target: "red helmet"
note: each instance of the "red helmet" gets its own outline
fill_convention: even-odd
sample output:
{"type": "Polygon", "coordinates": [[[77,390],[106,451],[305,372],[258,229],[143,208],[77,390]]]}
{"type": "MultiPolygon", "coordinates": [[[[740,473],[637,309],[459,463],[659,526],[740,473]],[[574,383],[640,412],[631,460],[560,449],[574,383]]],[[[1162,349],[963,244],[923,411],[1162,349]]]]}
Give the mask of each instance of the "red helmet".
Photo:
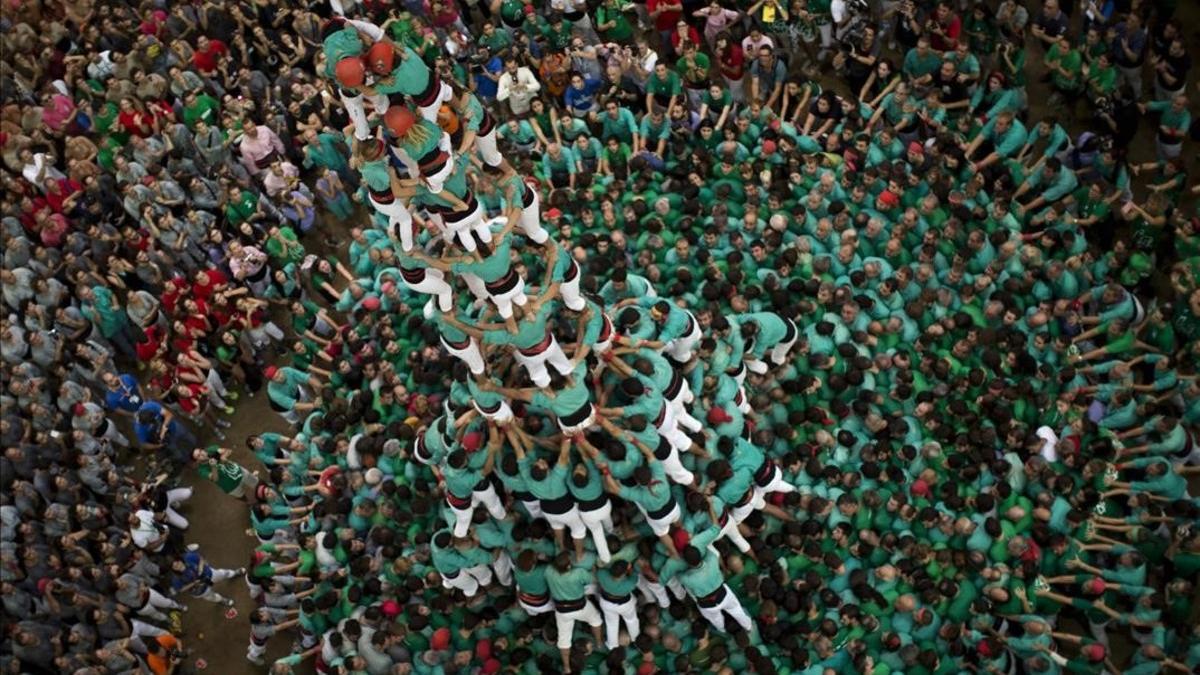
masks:
{"type": "Polygon", "coordinates": [[[408,131],[417,121],[413,111],[405,105],[392,105],[388,109],[385,115],[385,123],[390,132],[395,136],[400,137],[404,136],[408,131]]]}
{"type": "Polygon", "coordinates": [[[341,59],[335,66],[335,77],[342,86],[353,88],[361,86],[365,80],[365,68],[362,59],[356,56],[352,56],[341,59]]]}
{"type": "Polygon", "coordinates": [[[365,60],[368,66],[374,74],[381,76],[387,76],[392,72],[395,52],[390,42],[377,42],[367,51],[365,60]]]}

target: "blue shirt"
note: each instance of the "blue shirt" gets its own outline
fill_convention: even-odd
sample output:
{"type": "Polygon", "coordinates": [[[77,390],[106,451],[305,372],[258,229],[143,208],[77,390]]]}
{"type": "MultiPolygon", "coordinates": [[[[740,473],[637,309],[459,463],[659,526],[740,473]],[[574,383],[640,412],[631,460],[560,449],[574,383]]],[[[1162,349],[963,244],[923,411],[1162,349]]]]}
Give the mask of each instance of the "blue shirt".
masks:
{"type": "MultiPolygon", "coordinates": [[[[481,98],[486,99],[495,99],[498,91],[498,81],[479,73],[475,77],[476,87],[475,94],[481,98]]],[[[501,73],[503,69],[503,61],[498,57],[494,57],[483,66],[485,71],[494,75],[501,73]]]]}
{"type": "MultiPolygon", "coordinates": [[[[161,404],[155,401],[146,401],[138,407],[134,425],[134,431],[139,443],[160,443],[159,432],[163,417],[163,408],[161,404]],[[144,411],[151,411],[154,415],[153,421],[148,424],[143,424],[139,420],[144,411]]],[[[165,436],[169,436],[175,429],[176,421],[172,419],[165,436]]]]}
{"type": "Polygon", "coordinates": [[[597,104],[595,96],[600,86],[600,81],[593,79],[585,79],[582,89],[578,89],[573,85],[568,86],[564,94],[564,102],[570,113],[595,111],[597,104]]]}
{"type": "Polygon", "coordinates": [[[119,375],[120,385],[116,391],[110,390],[105,393],[105,407],[109,410],[122,410],[128,412],[136,412],[142,404],[139,385],[134,375],[128,374],[119,375]]]}

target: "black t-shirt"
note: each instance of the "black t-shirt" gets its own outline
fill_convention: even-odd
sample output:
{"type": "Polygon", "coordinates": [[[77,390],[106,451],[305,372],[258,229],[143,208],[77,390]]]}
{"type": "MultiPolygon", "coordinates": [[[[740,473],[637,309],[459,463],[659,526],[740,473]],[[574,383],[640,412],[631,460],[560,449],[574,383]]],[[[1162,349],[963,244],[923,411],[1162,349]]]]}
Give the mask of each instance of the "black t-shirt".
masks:
{"type": "Polygon", "coordinates": [[[1162,62],[1166,64],[1166,72],[1176,80],[1174,84],[1169,84],[1164,80],[1162,71],[1156,71],[1156,78],[1159,85],[1170,91],[1182,90],[1186,85],[1187,76],[1192,64],[1192,57],[1186,52],[1178,57],[1167,54],[1162,57],[1162,62]]]}
{"type": "Polygon", "coordinates": [[[968,91],[966,86],[958,80],[958,72],[948,78],[944,78],[941,69],[933,74],[933,86],[941,93],[941,100],[943,104],[951,104],[960,102],[968,98],[968,91]]]}
{"type": "Polygon", "coordinates": [[[1039,26],[1047,36],[1055,37],[1059,37],[1065,34],[1068,27],[1067,16],[1060,11],[1055,17],[1047,17],[1044,12],[1039,13],[1032,23],[1036,26],[1039,26]]]}

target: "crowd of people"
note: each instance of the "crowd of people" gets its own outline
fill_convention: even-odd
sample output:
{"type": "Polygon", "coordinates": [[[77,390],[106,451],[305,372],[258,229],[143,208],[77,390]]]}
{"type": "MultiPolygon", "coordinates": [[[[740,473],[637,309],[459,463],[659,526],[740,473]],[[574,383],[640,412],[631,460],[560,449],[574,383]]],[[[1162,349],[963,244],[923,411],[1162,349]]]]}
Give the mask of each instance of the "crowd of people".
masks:
{"type": "Polygon", "coordinates": [[[1200,463],[1200,223],[1189,173],[1191,46],[1172,2],[758,0],[752,3],[582,1],[123,3],[9,2],[0,21],[4,240],[0,330],[0,602],[4,607],[0,670],[15,673],[179,673],[202,667],[187,642],[189,596],[249,615],[248,663],[273,673],[761,673],[1191,673],[1200,668],[1196,578],[1200,570],[1200,507],[1188,486],[1200,463]],[[205,479],[245,506],[255,547],[242,568],[215,568],[189,536],[189,483],[205,479]],[[292,431],[226,438],[234,408],[259,395],[292,431]],[[236,608],[229,585],[240,576],[254,605],[236,608]]]}

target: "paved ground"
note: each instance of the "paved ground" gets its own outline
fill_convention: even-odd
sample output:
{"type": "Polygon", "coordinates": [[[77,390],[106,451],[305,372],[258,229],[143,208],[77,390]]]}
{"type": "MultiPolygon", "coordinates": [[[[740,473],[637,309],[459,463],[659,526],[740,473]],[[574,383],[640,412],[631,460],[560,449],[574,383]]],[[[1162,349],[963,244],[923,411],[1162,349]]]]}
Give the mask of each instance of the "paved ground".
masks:
{"type": "MultiPolygon", "coordinates": [[[[224,583],[217,591],[236,600],[237,618],[227,620],[224,607],[194,600],[184,619],[184,643],[195,652],[193,657],[207,660],[207,671],[220,675],[265,672],[267,668],[256,668],[244,659],[249,632],[246,614],[253,609],[243,579],[236,579],[224,583]]],[[[193,524],[187,536],[188,541],[198,543],[211,563],[221,567],[239,567],[247,565],[256,540],[244,533],[250,522],[245,504],[222,493],[212,484],[189,475],[185,482],[196,486],[195,495],[184,512],[193,524]]],[[[244,444],[244,438],[251,433],[266,431],[288,432],[287,424],[266,405],[265,391],[254,398],[243,397],[238,403],[225,444],[235,449],[235,459],[247,466],[261,468],[244,444]]],[[[1035,120],[1051,112],[1046,105],[1049,92],[1036,78],[1041,71],[1039,50],[1031,47],[1028,58],[1031,64],[1038,61],[1031,79],[1029,98],[1032,109],[1031,119],[1035,120]]],[[[1200,59],[1200,31],[1194,30],[1200,20],[1200,2],[1180,2],[1178,14],[1191,38],[1192,54],[1200,59]]],[[[1146,123],[1134,147],[1135,160],[1146,161],[1153,159],[1153,137],[1146,123]]],[[[286,637],[278,637],[271,643],[267,661],[286,654],[292,645],[286,637]]],[[[331,228],[343,228],[335,235],[345,241],[350,223],[337,223],[331,228]]],[[[822,74],[822,84],[836,86],[829,76],[822,74]]],[[[1193,86],[1198,69],[1193,67],[1193,86]]],[[[1070,127],[1077,132],[1081,128],[1077,124],[1070,127]]]]}

